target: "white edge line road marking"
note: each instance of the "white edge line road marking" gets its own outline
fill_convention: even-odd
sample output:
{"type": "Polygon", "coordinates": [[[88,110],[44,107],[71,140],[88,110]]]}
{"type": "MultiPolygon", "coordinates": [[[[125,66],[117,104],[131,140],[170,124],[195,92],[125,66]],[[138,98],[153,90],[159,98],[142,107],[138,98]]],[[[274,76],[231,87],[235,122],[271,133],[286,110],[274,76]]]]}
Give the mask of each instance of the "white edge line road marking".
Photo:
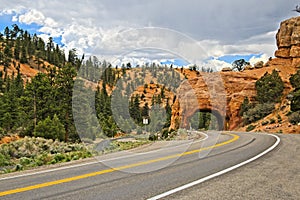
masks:
{"type": "Polygon", "coordinates": [[[153,197],[148,199],[149,200],[157,200],[175,193],[186,189],[196,185],[204,182],[211,179],[224,174],[238,168],[251,162],[259,158],[273,150],[273,149],[277,147],[280,142],[280,138],[278,136],[271,134],[268,135],[275,137],[276,138],[276,142],[270,147],[261,153],[249,159],[238,164],[223,170],[205,177],[187,184],[171,190],[153,197]]]}
{"type": "MultiPolygon", "coordinates": [[[[138,155],[143,155],[152,153],[157,151],[164,150],[162,149],[157,149],[159,150],[148,151],[150,152],[138,153],[134,154],[125,156],[108,159],[99,161],[95,161],[81,164],[74,165],[62,167],[40,171],[36,172],[28,173],[12,176],[11,176],[0,178],[0,181],[5,180],[17,178],[29,176],[35,175],[57,171],[73,168],[85,166],[103,162],[105,162],[120,159],[131,157],[138,155]]],[[[178,146],[182,146],[184,145],[197,143],[206,140],[208,137],[208,135],[202,132],[198,132],[204,135],[206,136],[202,139],[195,141],[189,142],[191,143],[186,143],[174,146],[168,148],[178,148],[178,146]]]]}

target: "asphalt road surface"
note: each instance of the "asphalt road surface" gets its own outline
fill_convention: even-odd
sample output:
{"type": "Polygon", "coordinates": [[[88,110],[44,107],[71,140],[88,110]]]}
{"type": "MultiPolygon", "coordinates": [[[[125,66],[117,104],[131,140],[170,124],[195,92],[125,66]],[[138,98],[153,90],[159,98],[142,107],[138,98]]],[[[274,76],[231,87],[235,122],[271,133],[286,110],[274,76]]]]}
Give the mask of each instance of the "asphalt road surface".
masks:
{"type": "MultiPolygon", "coordinates": [[[[194,141],[190,141],[170,142],[160,146],[157,142],[158,147],[151,149],[151,147],[129,151],[110,154],[105,156],[99,157],[95,161],[51,170],[24,173],[20,175],[12,174],[0,177],[0,199],[77,199],[147,199],[166,192],[223,170],[254,157],[267,149],[276,142],[276,138],[265,134],[233,133],[207,133],[208,137],[204,140],[194,141]]],[[[176,195],[181,193],[181,191],[172,195],[176,199],[176,195]]],[[[196,196],[189,198],[187,195],[186,199],[194,199],[196,196]]]]}
{"type": "Polygon", "coordinates": [[[300,200],[300,138],[300,134],[278,134],[281,140],[280,144],[275,149],[259,159],[252,162],[242,167],[203,183],[163,198],[164,199],[188,200],[192,199],[211,200],[256,200],[260,199],[265,200],[300,200]]]}

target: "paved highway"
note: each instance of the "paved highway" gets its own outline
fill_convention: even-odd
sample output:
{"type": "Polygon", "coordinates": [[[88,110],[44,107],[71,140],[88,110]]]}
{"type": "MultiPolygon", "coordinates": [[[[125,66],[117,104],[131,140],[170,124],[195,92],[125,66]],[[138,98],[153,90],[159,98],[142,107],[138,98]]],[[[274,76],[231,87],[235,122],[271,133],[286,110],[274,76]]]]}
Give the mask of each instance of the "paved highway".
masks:
{"type": "Polygon", "coordinates": [[[208,133],[208,137],[204,140],[194,141],[171,142],[167,145],[150,151],[146,151],[149,147],[141,151],[141,148],[128,152],[122,152],[111,154],[97,158],[97,162],[91,162],[45,171],[32,172],[23,174],[17,176],[13,174],[0,178],[0,199],[7,199],[103,199],[148,199],[154,197],[158,199],[159,195],[171,190],[216,173],[250,159],[263,152],[276,143],[276,138],[272,136],[264,134],[234,133],[226,133],[218,134],[208,133]]]}

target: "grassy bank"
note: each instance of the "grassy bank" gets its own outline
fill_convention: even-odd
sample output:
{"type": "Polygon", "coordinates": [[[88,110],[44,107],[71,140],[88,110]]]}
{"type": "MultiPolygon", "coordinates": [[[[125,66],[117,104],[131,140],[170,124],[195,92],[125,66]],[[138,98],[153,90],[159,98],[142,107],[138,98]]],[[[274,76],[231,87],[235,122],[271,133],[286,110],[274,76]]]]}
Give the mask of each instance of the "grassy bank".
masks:
{"type": "Polygon", "coordinates": [[[49,140],[42,138],[25,137],[16,141],[13,141],[7,144],[0,144],[0,174],[29,169],[45,165],[49,165],[87,158],[91,157],[95,155],[99,155],[114,152],[131,149],[149,143],[150,141],[145,139],[141,140],[124,141],[120,140],[114,140],[106,147],[104,151],[98,152],[94,150],[94,145],[92,144],[87,145],[82,143],[70,143],[60,142],[56,140],[49,140]]]}

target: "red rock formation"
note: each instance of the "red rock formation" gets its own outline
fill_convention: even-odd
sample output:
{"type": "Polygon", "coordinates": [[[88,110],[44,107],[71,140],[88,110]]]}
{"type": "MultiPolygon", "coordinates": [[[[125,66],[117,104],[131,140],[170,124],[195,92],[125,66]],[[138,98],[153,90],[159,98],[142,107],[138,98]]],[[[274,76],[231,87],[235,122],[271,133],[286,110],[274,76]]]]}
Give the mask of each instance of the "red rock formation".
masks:
{"type": "Polygon", "coordinates": [[[300,17],[296,17],[284,21],[281,23],[280,28],[276,36],[278,49],[275,53],[275,56],[279,58],[286,59],[290,59],[292,62],[292,66],[295,67],[299,67],[300,65],[300,17]]]}
{"type": "Polygon", "coordinates": [[[256,95],[255,82],[263,76],[267,72],[271,73],[274,69],[278,71],[285,84],[285,89],[284,93],[287,94],[292,90],[289,80],[290,75],[296,73],[297,69],[300,65],[300,17],[296,17],[282,22],[276,37],[277,41],[278,49],[275,53],[276,58],[272,59],[261,68],[250,69],[240,72],[224,71],[210,74],[204,73],[197,74],[185,69],[183,73],[188,77],[188,81],[182,85],[179,91],[177,100],[173,106],[171,125],[171,128],[175,129],[181,127],[188,127],[189,123],[188,120],[197,110],[206,111],[212,111],[219,115],[220,122],[224,124],[224,128],[230,130],[238,128],[241,124],[241,117],[238,115],[240,107],[245,97],[248,97],[252,102],[256,95]]]}

